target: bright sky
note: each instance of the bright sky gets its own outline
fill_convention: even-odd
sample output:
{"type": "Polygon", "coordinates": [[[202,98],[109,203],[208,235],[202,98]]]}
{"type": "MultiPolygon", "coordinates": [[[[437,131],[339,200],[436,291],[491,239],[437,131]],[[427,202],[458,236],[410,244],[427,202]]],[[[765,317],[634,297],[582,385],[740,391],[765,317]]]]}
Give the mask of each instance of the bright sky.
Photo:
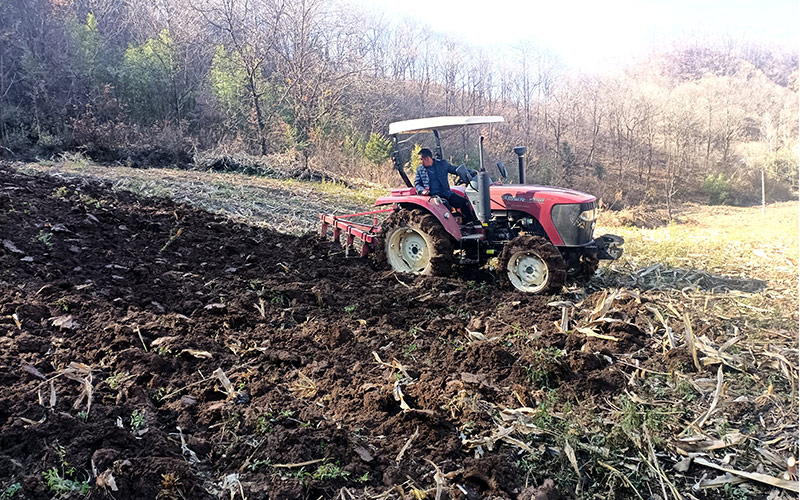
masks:
{"type": "Polygon", "coordinates": [[[521,40],[530,40],[553,51],[568,65],[591,71],[616,63],[624,64],[637,56],[648,53],[651,47],[666,44],[671,40],[682,35],[725,37],[797,47],[800,33],[800,1],[792,0],[553,0],[538,2],[525,0],[352,0],[373,9],[385,11],[387,15],[417,19],[432,26],[437,31],[456,36],[471,44],[486,46],[512,44],[521,40]]]}

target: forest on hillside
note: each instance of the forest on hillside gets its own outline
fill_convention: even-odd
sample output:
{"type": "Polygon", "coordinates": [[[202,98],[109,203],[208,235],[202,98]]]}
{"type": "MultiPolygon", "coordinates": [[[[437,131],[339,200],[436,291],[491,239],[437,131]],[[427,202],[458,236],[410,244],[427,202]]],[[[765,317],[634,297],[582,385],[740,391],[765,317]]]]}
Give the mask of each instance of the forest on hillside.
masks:
{"type": "Polygon", "coordinates": [[[395,19],[351,5],[320,0],[21,0],[0,3],[0,157],[34,159],[78,154],[96,161],[147,167],[221,165],[207,158],[225,158],[229,168],[280,160],[385,182],[390,176],[390,141],[385,134],[391,121],[437,115],[504,115],[506,122],[484,130],[456,132],[445,137],[446,156],[455,163],[477,164],[477,133],[487,136],[487,161],[514,163],[513,146],[527,145],[526,165],[530,181],[562,185],[595,193],[611,206],[670,202],[674,200],[742,204],[760,201],[762,171],[766,178],[768,201],[796,196],[798,185],[798,55],[796,50],[742,40],[696,39],[672,42],[621,70],[599,74],[582,74],[568,69],[549,51],[526,42],[492,50],[467,44],[414,19],[395,19]]]}

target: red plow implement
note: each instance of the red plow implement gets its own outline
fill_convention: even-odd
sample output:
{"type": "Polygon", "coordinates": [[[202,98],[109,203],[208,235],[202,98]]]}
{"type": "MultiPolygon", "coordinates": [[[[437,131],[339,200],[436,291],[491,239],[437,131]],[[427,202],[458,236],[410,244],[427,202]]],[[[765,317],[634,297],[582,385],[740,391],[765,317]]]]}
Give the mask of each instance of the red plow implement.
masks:
{"type": "Polygon", "coordinates": [[[350,256],[355,240],[361,241],[360,258],[367,255],[371,246],[380,232],[381,228],[378,222],[378,214],[384,214],[393,212],[395,208],[386,208],[380,210],[344,215],[336,215],[324,213],[318,214],[321,222],[320,236],[324,237],[328,236],[329,229],[332,229],[333,235],[333,241],[341,243],[341,237],[343,233],[346,237],[346,241],[344,245],[346,256],[350,256]],[[372,223],[357,222],[351,219],[358,217],[364,217],[372,215],[372,223]]]}

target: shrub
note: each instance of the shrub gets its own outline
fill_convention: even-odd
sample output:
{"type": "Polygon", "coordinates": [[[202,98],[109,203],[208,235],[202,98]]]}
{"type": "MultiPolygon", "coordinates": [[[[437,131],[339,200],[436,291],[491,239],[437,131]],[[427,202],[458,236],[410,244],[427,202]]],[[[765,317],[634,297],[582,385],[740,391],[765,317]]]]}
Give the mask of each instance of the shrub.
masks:
{"type": "Polygon", "coordinates": [[[605,167],[602,162],[594,162],[593,165],[594,175],[597,179],[602,180],[606,172],[605,167]]]}
{"type": "Polygon", "coordinates": [[[382,135],[377,133],[371,133],[369,140],[366,144],[364,150],[364,154],[365,158],[375,164],[380,164],[389,159],[391,153],[392,145],[390,140],[382,135]]]}
{"type": "Polygon", "coordinates": [[[709,203],[713,205],[723,204],[729,201],[730,195],[730,182],[721,172],[716,174],[710,174],[706,176],[703,182],[704,189],[709,197],[709,203]]]}

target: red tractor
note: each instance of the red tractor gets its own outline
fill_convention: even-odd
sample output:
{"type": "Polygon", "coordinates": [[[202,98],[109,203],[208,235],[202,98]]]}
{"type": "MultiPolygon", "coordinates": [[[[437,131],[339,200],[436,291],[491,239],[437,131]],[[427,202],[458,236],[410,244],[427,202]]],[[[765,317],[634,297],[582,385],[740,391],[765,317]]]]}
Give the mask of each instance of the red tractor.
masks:
{"type": "MultiPolygon", "coordinates": [[[[520,184],[505,184],[491,180],[484,166],[483,136],[479,145],[480,172],[470,171],[465,166],[458,167],[458,178],[451,190],[470,201],[481,223],[468,225],[462,224],[463,217],[443,199],[417,194],[400,161],[398,136],[431,131],[434,137],[436,158],[443,158],[439,132],[457,127],[503,122],[501,116],[473,116],[469,117],[435,117],[390,123],[389,131],[394,143],[393,157],[395,166],[406,186],[378,199],[374,205],[384,208],[375,211],[342,216],[320,214],[323,237],[332,225],[335,240],[346,234],[348,251],[356,238],[362,241],[361,256],[373,250],[397,272],[416,274],[444,275],[449,273],[453,263],[480,266],[497,257],[495,267],[502,281],[523,292],[534,293],[556,292],[562,288],[568,273],[586,277],[593,275],[601,259],[615,260],[623,254],[623,238],[613,235],[593,236],[598,204],[594,196],[576,191],[548,186],[526,185],[523,164],[524,147],[513,148],[518,158],[520,184]],[[353,221],[357,216],[373,216],[372,224],[353,221]],[[391,214],[379,226],[376,215],[380,213],[391,214]]],[[[502,180],[508,176],[501,161],[498,166],[502,180]]]]}

